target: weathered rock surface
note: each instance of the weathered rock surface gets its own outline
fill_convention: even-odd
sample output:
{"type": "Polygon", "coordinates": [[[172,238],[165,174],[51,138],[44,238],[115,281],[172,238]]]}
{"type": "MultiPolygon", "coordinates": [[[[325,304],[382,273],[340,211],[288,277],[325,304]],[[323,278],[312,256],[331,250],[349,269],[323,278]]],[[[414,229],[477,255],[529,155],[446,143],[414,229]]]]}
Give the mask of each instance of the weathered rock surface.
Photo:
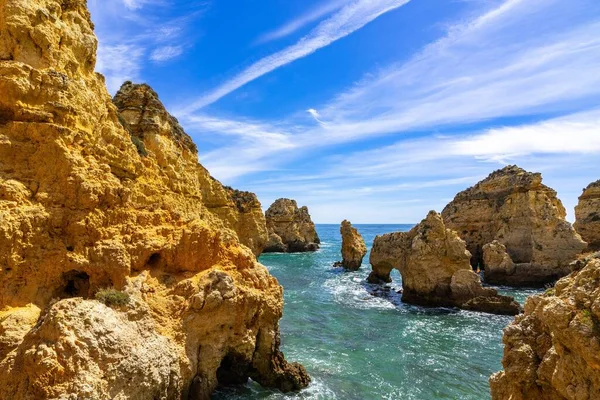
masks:
{"type": "Polygon", "coordinates": [[[423,221],[408,232],[397,232],[376,237],[371,251],[370,260],[373,269],[369,277],[369,283],[391,282],[390,273],[393,269],[398,269],[402,277],[402,301],[413,304],[429,306],[447,306],[492,313],[514,315],[520,311],[520,305],[511,297],[498,295],[495,289],[482,287],[479,276],[472,270],[469,262],[471,255],[466,249],[465,242],[453,231],[446,228],[440,215],[432,210],[423,221]]]}
{"type": "Polygon", "coordinates": [[[588,250],[593,251],[600,250],[600,180],[590,184],[584,190],[575,209],[575,214],[576,220],[574,227],[581,236],[583,240],[588,243],[588,250]]]}
{"type": "Polygon", "coordinates": [[[597,255],[575,263],[576,271],[556,283],[555,287],[544,294],[529,297],[526,302],[524,314],[520,315],[505,329],[503,340],[505,346],[503,361],[504,370],[490,377],[492,400],[591,400],[600,398],[600,260],[597,255]]]}
{"type": "MultiPolygon", "coordinates": [[[[196,147],[192,140],[184,131],[175,118],[168,113],[156,94],[148,85],[125,82],[112,100],[119,110],[119,120],[130,134],[136,147],[143,157],[150,152],[157,157],[158,166],[164,169],[168,178],[175,178],[173,165],[177,165],[177,148],[170,154],[162,154],[156,149],[162,138],[170,138],[176,146],[192,153],[197,153],[196,147]]],[[[235,231],[241,243],[249,247],[256,256],[260,255],[267,242],[268,237],[265,218],[262,207],[255,194],[225,187],[217,180],[211,177],[208,171],[199,165],[197,169],[197,178],[200,184],[203,203],[207,209],[218,217],[225,227],[235,231]]]]}
{"type": "Polygon", "coordinates": [[[275,201],[268,209],[265,214],[269,236],[264,252],[305,252],[318,250],[320,241],[313,222],[306,206],[299,208],[295,200],[281,198],[275,201]]]}
{"type": "Polygon", "coordinates": [[[363,259],[367,252],[367,248],[364,240],[356,228],[353,227],[349,221],[345,220],[341,224],[340,231],[342,238],[342,247],[341,251],[342,255],[342,260],[341,265],[345,268],[354,271],[358,270],[362,263],[363,259]]]}
{"type": "Polygon", "coordinates": [[[569,264],[587,245],[565,219],[566,212],[555,191],[542,184],[541,174],[528,172],[516,166],[508,166],[491,174],[485,179],[474,186],[456,195],[453,201],[446,206],[442,213],[446,226],[456,231],[467,244],[467,248],[472,254],[471,263],[473,267],[481,266],[487,269],[483,255],[483,246],[496,240],[505,246],[508,254],[516,267],[511,275],[501,275],[501,269],[495,267],[492,275],[485,274],[484,279],[490,282],[520,286],[542,286],[569,273],[569,264]]]}
{"type": "MultiPolygon", "coordinates": [[[[149,95],[143,117],[129,104],[120,116],[105,87],[102,76],[94,73],[96,42],[85,0],[0,0],[0,245],[0,399],[96,398],[100,399],[207,398],[218,383],[239,383],[250,377],[265,385],[292,391],[306,386],[310,380],[301,365],[287,363],[279,349],[279,322],[283,306],[282,288],[241,241],[243,236],[235,225],[206,205],[208,173],[199,165],[194,145],[149,95]],[[112,287],[130,294],[129,304],[113,309],[93,299],[99,288],[112,287]]],[[[237,210],[236,194],[228,194],[226,203],[237,210]]],[[[145,97],[150,88],[130,86],[145,97]]]]}

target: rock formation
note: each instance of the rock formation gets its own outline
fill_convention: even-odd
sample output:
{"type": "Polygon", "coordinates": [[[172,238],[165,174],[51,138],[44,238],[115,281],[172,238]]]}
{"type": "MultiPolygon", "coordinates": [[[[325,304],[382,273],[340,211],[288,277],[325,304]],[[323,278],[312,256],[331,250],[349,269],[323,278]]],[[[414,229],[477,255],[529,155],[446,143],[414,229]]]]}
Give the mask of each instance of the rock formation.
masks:
{"type": "Polygon", "coordinates": [[[584,190],[575,209],[576,221],[574,225],[575,229],[588,244],[588,250],[593,251],[600,250],[600,180],[590,184],[584,190]]]}
{"type": "Polygon", "coordinates": [[[354,271],[358,270],[360,268],[363,259],[367,252],[367,248],[365,244],[364,240],[356,228],[353,227],[349,221],[345,220],[341,223],[340,231],[342,238],[342,247],[341,251],[343,259],[340,265],[347,269],[354,271]]]}
{"type": "MultiPolygon", "coordinates": [[[[121,105],[121,116],[107,92],[101,75],[94,73],[97,45],[85,0],[0,0],[0,247],[0,399],[93,398],[110,399],[207,399],[217,384],[239,383],[251,378],[265,385],[286,391],[304,388],[310,380],[302,366],[286,362],[279,350],[279,321],[284,303],[281,286],[239,240],[244,240],[239,226],[253,225],[246,222],[236,225],[207,205],[209,174],[199,165],[194,143],[163,110],[149,88],[128,84],[114,102],[121,105]],[[111,305],[93,299],[102,288],[111,288],[127,302],[111,305]],[[154,104],[141,104],[135,111],[137,95],[154,104]]],[[[234,193],[225,196],[232,215],[248,205],[253,210],[257,206],[234,193]]],[[[247,244],[257,251],[261,238],[247,244]]],[[[215,181],[211,190],[221,191],[215,181]]]]}
{"type": "Polygon", "coordinates": [[[319,238],[306,206],[298,208],[296,201],[282,198],[275,201],[265,213],[269,237],[264,252],[305,252],[318,250],[320,242],[319,238]]]}
{"type": "Polygon", "coordinates": [[[440,215],[432,210],[423,221],[408,232],[397,232],[376,237],[371,251],[370,260],[373,269],[368,279],[370,283],[391,282],[390,273],[393,269],[398,269],[402,277],[402,301],[413,304],[429,306],[448,306],[477,311],[514,315],[520,311],[520,306],[511,297],[498,295],[495,289],[482,287],[479,276],[472,270],[469,262],[471,255],[466,249],[465,242],[453,231],[446,228],[440,215]]]}
{"type": "MultiPolygon", "coordinates": [[[[155,151],[161,137],[171,137],[176,146],[196,154],[196,146],[185,132],[176,119],[168,113],[156,94],[148,85],[126,82],[122,86],[113,100],[119,112],[119,120],[129,133],[140,154],[145,157],[150,151],[158,157],[157,161],[160,168],[164,168],[167,175],[175,177],[172,164],[176,164],[172,158],[164,157],[160,151],[155,151]]],[[[210,176],[209,172],[201,166],[197,166],[197,173],[204,206],[212,213],[216,215],[225,227],[235,231],[241,243],[249,247],[256,256],[260,255],[268,239],[266,222],[261,205],[255,194],[225,187],[218,181],[210,176]]]]}
{"type": "Polygon", "coordinates": [[[555,191],[542,184],[541,174],[527,172],[515,166],[508,166],[491,174],[485,179],[474,186],[456,195],[453,201],[446,206],[441,214],[447,227],[456,231],[467,244],[467,248],[472,254],[471,265],[475,267],[480,266],[486,269],[484,280],[500,284],[508,284],[518,286],[542,286],[569,273],[569,264],[586,246],[579,236],[565,219],[566,212],[555,191]],[[517,268],[509,270],[513,275],[500,275],[502,268],[492,266],[495,271],[491,276],[487,274],[487,267],[483,258],[483,247],[495,240],[504,245],[509,256],[517,268]]]}
{"type": "Polygon", "coordinates": [[[505,346],[503,361],[504,370],[490,377],[492,400],[549,400],[578,399],[587,400],[598,399],[600,395],[600,258],[600,254],[593,256],[574,262],[574,272],[558,281],[553,289],[548,289],[546,293],[529,297],[526,302],[524,314],[520,315],[505,329],[503,340],[505,346]]]}

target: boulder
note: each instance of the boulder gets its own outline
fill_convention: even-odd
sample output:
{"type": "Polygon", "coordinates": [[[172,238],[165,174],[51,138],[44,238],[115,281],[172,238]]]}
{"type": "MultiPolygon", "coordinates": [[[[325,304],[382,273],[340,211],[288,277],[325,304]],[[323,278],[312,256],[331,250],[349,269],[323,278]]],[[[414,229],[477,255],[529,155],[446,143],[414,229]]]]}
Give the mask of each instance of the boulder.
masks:
{"type": "Polygon", "coordinates": [[[0,399],[73,399],[77,398],[124,399],[208,399],[218,384],[242,383],[250,378],[264,385],[287,391],[305,388],[311,380],[302,366],[287,362],[279,349],[279,323],[283,310],[283,288],[256,259],[261,240],[266,242],[266,233],[258,233],[260,222],[238,224],[216,211],[208,190],[217,193],[233,219],[258,218],[255,203],[218,185],[200,164],[194,143],[163,108],[154,92],[147,86],[127,83],[113,102],[95,68],[97,42],[85,0],[0,0],[0,370],[0,399]]]}
{"type": "Polygon", "coordinates": [[[299,208],[295,200],[282,198],[275,201],[265,213],[269,237],[264,252],[309,252],[318,250],[320,241],[313,222],[306,206],[299,208]]]}
{"type": "Polygon", "coordinates": [[[555,191],[542,184],[541,174],[528,172],[516,166],[508,166],[491,174],[485,179],[474,186],[456,195],[453,201],[444,208],[442,216],[447,227],[456,231],[465,242],[472,256],[470,265],[487,269],[482,248],[495,240],[504,245],[511,260],[517,267],[518,274],[502,275],[500,270],[496,268],[493,274],[485,274],[485,280],[492,279],[494,283],[518,286],[541,286],[554,281],[569,273],[569,265],[587,245],[565,219],[566,212],[555,191]]]}
{"type": "Polygon", "coordinates": [[[574,226],[576,230],[588,244],[588,251],[593,251],[600,250],[600,180],[590,184],[584,189],[582,194],[579,198],[578,204],[575,208],[575,214],[576,220],[574,226]]]}
{"type": "Polygon", "coordinates": [[[367,248],[364,240],[356,228],[353,227],[349,221],[345,220],[341,223],[340,231],[342,238],[342,247],[341,251],[342,255],[342,260],[341,265],[345,268],[349,270],[355,271],[359,269],[362,263],[362,261],[367,252],[367,248]]]}
{"type": "Polygon", "coordinates": [[[398,269],[402,277],[402,301],[416,305],[457,307],[470,310],[512,315],[519,313],[521,306],[510,297],[498,295],[495,289],[482,287],[479,275],[472,270],[469,262],[471,255],[466,249],[465,242],[453,231],[446,228],[440,215],[432,210],[423,221],[408,232],[397,232],[376,237],[371,252],[370,261],[372,265],[372,271],[368,279],[370,283],[391,282],[390,273],[393,269],[398,269]]]}
{"type": "Polygon", "coordinates": [[[504,354],[502,362],[504,370],[491,376],[490,380],[492,400],[542,400],[585,399],[590,400],[599,398],[600,389],[600,259],[596,255],[578,261],[574,272],[558,281],[554,288],[548,289],[545,293],[529,297],[526,302],[524,314],[519,315],[504,331],[504,354]]]}

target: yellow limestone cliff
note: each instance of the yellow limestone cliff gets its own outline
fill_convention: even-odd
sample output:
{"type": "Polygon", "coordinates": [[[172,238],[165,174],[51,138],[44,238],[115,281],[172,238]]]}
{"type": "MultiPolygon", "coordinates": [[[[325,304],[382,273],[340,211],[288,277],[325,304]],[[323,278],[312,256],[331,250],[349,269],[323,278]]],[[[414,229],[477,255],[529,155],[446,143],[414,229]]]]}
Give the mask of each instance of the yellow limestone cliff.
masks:
{"type": "MultiPolygon", "coordinates": [[[[279,322],[283,306],[282,287],[256,259],[262,239],[240,233],[253,225],[239,215],[235,221],[216,210],[223,204],[238,206],[233,195],[214,181],[198,163],[194,144],[162,111],[136,120],[136,110],[116,99],[121,115],[107,93],[102,76],[94,73],[97,42],[84,0],[0,0],[0,247],[0,399],[90,398],[105,399],[206,399],[217,384],[239,383],[251,378],[265,385],[291,391],[307,386],[309,379],[302,365],[286,363],[279,349],[279,322]],[[125,294],[129,300],[112,308],[92,298],[101,288],[113,288],[125,294]]],[[[132,85],[123,88],[149,94],[149,88],[132,85]]]]}
{"type": "Polygon", "coordinates": [[[490,377],[492,400],[594,400],[600,398],[600,256],[598,253],[572,263],[574,272],[558,281],[553,289],[549,289],[543,294],[530,296],[525,303],[525,312],[517,317],[504,331],[504,356],[502,362],[504,370],[490,377]]]}
{"type": "Polygon", "coordinates": [[[576,221],[573,226],[577,231],[588,244],[588,250],[592,251],[596,250],[600,250],[600,179],[590,184],[584,189],[582,194],[579,198],[578,204],[575,208],[576,221]]]}
{"type": "Polygon", "coordinates": [[[352,226],[351,222],[345,220],[341,222],[340,233],[342,237],[342,247],[341,252],[343,261],[340,264],[345,268],[354,271],[360,269],[363,259],[367,252],[367,248],[363,238],[356,228],[352,226]]]}
{"type": "Polygon", "coordinates": [[[467,244],[467,248],[472,255],[471,262],[473,267],[481,266],[485,269],[484,278],[488,283],[518,286],[542,286],[569,273],[569,265],[587,245],[566,220],[566,211],[554,190],[543,184],[541,174],[528,172],[516,166],[508,166],[500,170],[494,172],[471,188],[457,194],[453,201],[446,206],[442,213],[446,226],[456,231],[467,244]],[[495,240],[505,246],[507,253],[514,264],[514,268],[507,269],[502,266],[492,265],[490,269],[484,262],[484,247],[495,240]]]}

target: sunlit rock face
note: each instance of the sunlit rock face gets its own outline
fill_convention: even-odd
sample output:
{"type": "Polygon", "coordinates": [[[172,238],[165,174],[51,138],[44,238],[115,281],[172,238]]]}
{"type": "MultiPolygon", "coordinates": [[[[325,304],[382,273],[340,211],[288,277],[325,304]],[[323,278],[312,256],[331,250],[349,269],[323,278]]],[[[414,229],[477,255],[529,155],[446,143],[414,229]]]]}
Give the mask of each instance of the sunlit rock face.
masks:
{"type": "Polygon", "coordinates": [[[469,262],[471,255],[466,249],[465,242],[453,231],[446,228],[440,215],[432,210],[423,221],[408,232],[397,232],[376,237],[371,251],[370,260],[372,271],[368,279],[370,283],[391,282],[390,273],[393,269],[398,269],[402,277],[402,301],[413,304],[429,306],[447,306],[492,313],[514,315],[520,311],[520,305],[511,297],[498,295],[495,289],[482,287],[479,277],[472,269],[469,262]]]}
{"type": "Polygon", "coordinates": [[[363,259],[367,252],[367,248],[363,238],[357,230],[349,221],[345,220],[341,224],[340,229],[340,233],[342,237],[342,247],[341,251],[342,255],[342,260],[341,265],[346,269],[354,271],[358,270],[361,266],[363,259]]]}
{"type": "Polygon", "coordinates": [[[520,286],[542,286],[569,273],[569,264],[586,247],[585,243],[565,219],[566,212],[554,190],[542,184],[541,174],[528,172],[516,166],[508,166],[491,174],[485,179],[474,186],[456,195],[453,201],[446,206],[442,213],[446,226],[456,231],[467,244],[467,248],[472,254],[471,263],[473,267],[485,267],[483,249],[485,245],[496,240],[506,247],[507,252],[516,267],[510,274],[501,275],[496,267],[494,274],[485,274],[485,280],[490,283],[520,286]]]}
{"type": "Polygon", "coordinates": [[[279,322],[283,307],[282,287],[255,258],[265,240],[254,236],[260,229],[254,201],[238,200],[238,195],[216,184],[199,164],[194,144],[162,107],[149,87],[126,84],[116,107],[105,87],[103,77],[94,71],[97,44],[85,0],[0,0],[0,249],[0,399],[108,398],[113,399],[149,399],[208,398],[217,384],[239,383],[249,378],[286,391],[302,388],[310,381],[302,365],[286,363],[279,349],[279,322]],[[122,304],[109,306],[93,299],[101,288],[113,288],[128,299],[122,304]],[[219,214],[207,191],[223,192],[227,210],[239,223],[219,214]],[[141,98],[148,103],[135,104],[141,98]]]}
{"type": "MultiPolygon", "coordinates": [[[[185,169],[186,164],[180,162],[180,155],[184,151],[197,156],[196,146],[174,117],[168,113],[156,94],[148,85],[125,82],[112,100],[119,110],[119,120],[129,133],[139,153],[143,156],[150,152],[157,157],[158,166],[172,178],[176,178],[175,168],[185,169]],[[158,151],[157,146],[164,143],[166,138],[174,146],[165,151],[158,151]]],[[[265,217],[260,203],[254,193],[246,192],[223,186],[219,181],[210,176],[209,172],[198,164],[195,170],[201,191],[203,205],[220,220],[223,225],[236,233],[241,243],[249,247],[255,255],[260,256],[268,238],[265,217]]],[[[177,179],[169,179],[173,182],[177,185],[177,179]]],[[[183,190],[175,186],[175,190],[183,190]]],[[[195,163],[192,158],[191,163],[195,163]]]]}
{"type": "Polygon", "coordinates": [[[593,251],[600,250],[600,179],[587,186],[584,190],[575,209],[576,221],[574,225],[575,229],[588,244],[588,250],[593,251]]]}
{"type": "Polygon", "coordinates": [[[299,208],[295,200],[282,198],[275,201],[265,213],[269,235],[268,242],[264,250],[266,252],[306,252],[318,250],[320,241],[307,207],[305,206],[299,208]]]}
{"type": "Polygon", "coordinates": [[[505,329],[503,340],[504,344],[503,371],[495,374],[490,378],[492,400],[532,400],[597,399],[600,393],[600,262],[597,254],[575,262],[573,266],[574,272],[558,281],[553,289],[549,289],[543,294],[532,296],[527,299],[524,314],[520,315],[505,329]]]}

